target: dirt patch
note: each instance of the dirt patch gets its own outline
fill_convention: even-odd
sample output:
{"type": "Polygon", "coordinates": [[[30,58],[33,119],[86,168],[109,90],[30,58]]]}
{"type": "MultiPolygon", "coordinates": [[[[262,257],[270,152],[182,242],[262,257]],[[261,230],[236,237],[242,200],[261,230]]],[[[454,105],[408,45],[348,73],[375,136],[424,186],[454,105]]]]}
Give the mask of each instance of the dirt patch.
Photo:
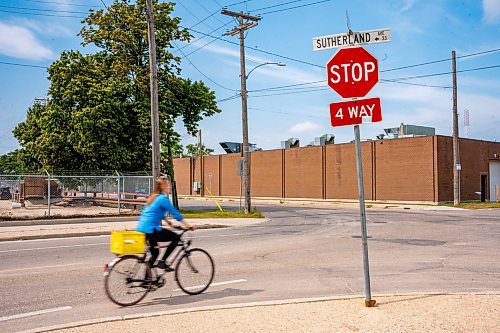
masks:
{"type": "Polygon", "coordinates": [[[37,205],[27,204],[26,207],[12,209],[12,202],[9,200],[0,200],[0,220],[29,220],[53,218],[67,218],[90,217],[104,217],[128,215],[135,216],[139,214],[139,212],[133,209],[121,208],[119,213],[117,207],[110,207],[94,205],[84,204],[77,205],[75,204],[70,205],[65,203],[53,204],[51,207],[50,217],[49,218],[47,205],[37,205]]]}

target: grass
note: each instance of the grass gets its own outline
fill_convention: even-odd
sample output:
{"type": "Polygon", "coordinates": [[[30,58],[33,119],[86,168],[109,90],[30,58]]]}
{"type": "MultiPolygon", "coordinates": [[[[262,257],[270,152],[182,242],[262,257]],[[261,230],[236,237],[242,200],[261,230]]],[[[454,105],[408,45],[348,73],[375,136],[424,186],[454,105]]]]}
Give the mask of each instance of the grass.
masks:
{"type": "Polygon", "coordinates": [[[211,210],[182,210],[181,208],[181,213],[184,217],[188,219],[203,218],[262,218],[264,217],[260,211],[255,210],[250,214],[244,214],[244,212],[233,211],[229,211],[211,210]]]}
{"type": "Polygon", "coordinates": [[[439,204],[439,205],[444,206],[456,207],[460,208],[469,209],[483,209],[496,208],[500,208],[500,202],[486,202],[472,201],[470,202],[461,202],[458,206],[454,206],[453,202],[448,202],[439,204]]]}

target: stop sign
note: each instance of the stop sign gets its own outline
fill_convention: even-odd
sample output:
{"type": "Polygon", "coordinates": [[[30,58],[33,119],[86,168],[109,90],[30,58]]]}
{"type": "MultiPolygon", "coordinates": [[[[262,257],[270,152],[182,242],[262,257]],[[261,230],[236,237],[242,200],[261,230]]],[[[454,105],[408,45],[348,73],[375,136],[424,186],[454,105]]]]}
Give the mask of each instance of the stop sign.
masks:
{"type": "Polygon", "coordinates": [[[339,50],[326,65],[328,80],[328,85],[341,96],[345,98],[363,97],[370,91],[379,80],[378,65],[378,60],[362,47],[356,47],[352,48],[344,48],[339,50]]]}

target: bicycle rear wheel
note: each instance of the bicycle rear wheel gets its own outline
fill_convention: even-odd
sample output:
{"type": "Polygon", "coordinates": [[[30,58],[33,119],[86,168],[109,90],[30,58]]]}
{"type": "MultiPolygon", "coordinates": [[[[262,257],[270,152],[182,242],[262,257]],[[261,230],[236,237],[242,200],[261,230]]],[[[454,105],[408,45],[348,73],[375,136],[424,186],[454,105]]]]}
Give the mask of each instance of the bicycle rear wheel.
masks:
{"type": "Polygon", "coordinates": [[[151,288],[152,283],[151,278],[151,269],[140,257],[131,255],[133,256],[123,256],[115,262],[110,265],[105,273],[104,285],[106,293],[111,301],[121,306],[130,306],[136,304],[144,298],[151,288]]]}
{"type": "Polygon", "coordinates": [[[187,251],[179,260],[175,268],[175,278],[178,285],[185,293],[193,295],[199,294],[206,290],[212,282],[214,275],[214,263],[212,258],[204,249],[195,248],[187,251]]]}

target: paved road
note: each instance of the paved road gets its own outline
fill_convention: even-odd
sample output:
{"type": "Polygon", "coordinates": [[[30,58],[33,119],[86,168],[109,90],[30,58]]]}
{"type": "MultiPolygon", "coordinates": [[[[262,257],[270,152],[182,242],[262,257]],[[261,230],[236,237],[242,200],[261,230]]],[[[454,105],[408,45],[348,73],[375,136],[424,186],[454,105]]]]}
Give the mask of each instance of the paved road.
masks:
{"type": "MultiPolygon", "coordinates": [[[[0,332],[8,332],[103,317],[198,306],[337,295],[364,295],[364,286],[358,209],[352,208],[337,208],[305,206],[260,205],[261,209],[271,221],[259,225],[196,231],[194,244],[209,250],[216,262],[216,285],[200,296],[186,296],[179,291],[171,278],[166,287],[150,295],[134,308],[119,308],[108,301],[102,289],[102,266],[113,257],[108,251],[108,236],[0,243],[0,283],[2,287],[0,302],[0,332]],[[20,317],[37,311],[44,312],[36,316],[20,317]]],[[[373,295],[409,292],[475,292],[500,291],[500,268],[498,263],[500,232],[500,210],[480,211],[414,211],[382,209],[368,209],[368,222],[370,264],[373,295]]]]}

